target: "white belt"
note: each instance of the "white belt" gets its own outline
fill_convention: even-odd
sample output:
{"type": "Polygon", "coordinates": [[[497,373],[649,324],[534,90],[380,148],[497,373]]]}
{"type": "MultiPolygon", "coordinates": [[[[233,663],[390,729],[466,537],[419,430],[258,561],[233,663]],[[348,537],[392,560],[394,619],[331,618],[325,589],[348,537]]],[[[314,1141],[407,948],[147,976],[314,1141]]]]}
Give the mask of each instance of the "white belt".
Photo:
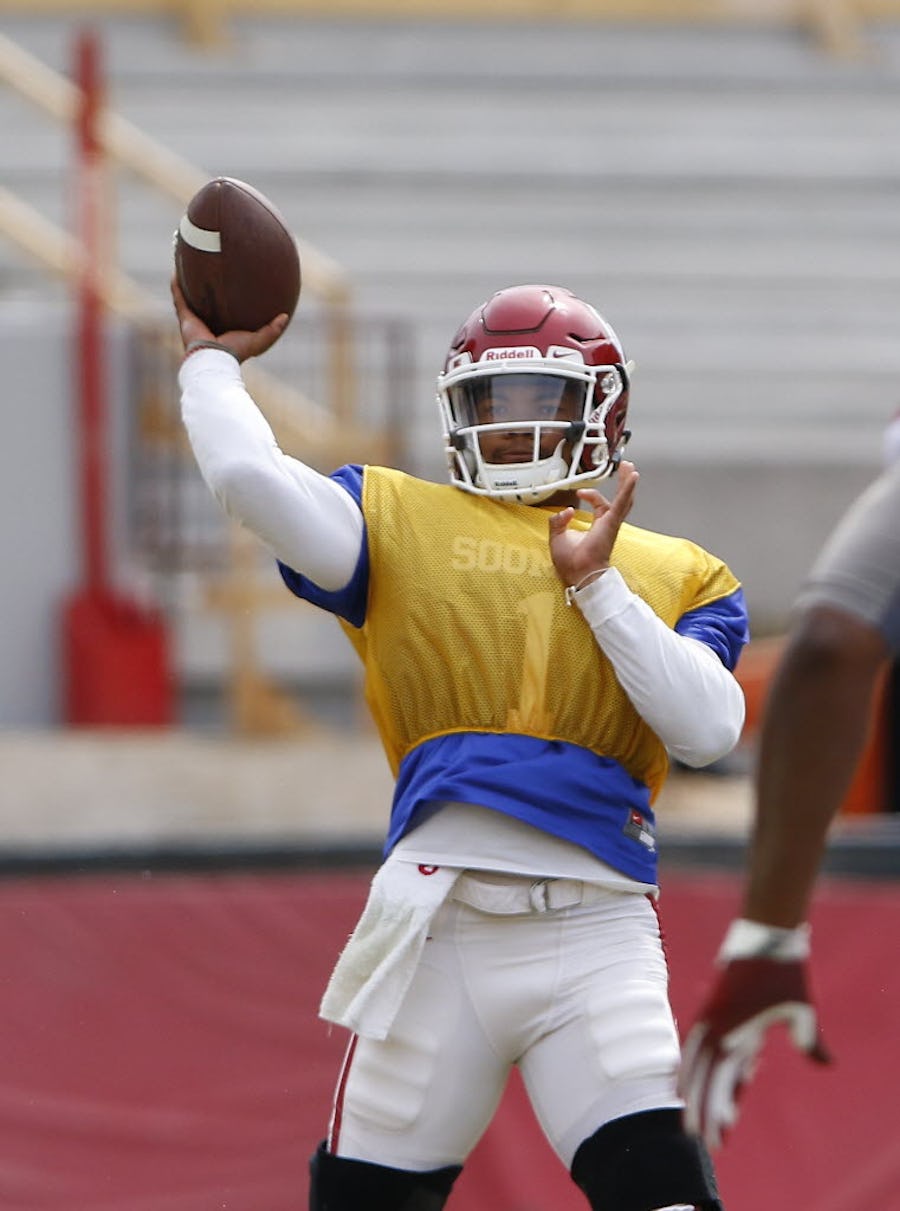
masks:
{"type": "Polygon", "coordinates": [[[450,898],[459,901],[486,913],[504,915],[547,912],[586,903],[594,903],[611,894],[610,889],[599,885],[570,878],[549,878],[535,879],[531,876],[505,875],[468,871],[461,874],[450,893],[450,898]]]}

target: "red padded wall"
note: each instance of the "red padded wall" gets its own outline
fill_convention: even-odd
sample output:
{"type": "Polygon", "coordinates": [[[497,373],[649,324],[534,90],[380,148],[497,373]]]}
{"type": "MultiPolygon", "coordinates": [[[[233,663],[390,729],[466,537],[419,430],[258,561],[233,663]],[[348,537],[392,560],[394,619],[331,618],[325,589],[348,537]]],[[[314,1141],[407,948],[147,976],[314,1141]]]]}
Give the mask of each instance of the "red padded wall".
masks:
{"type": "MultiPolygon", "coordinates": [[[[316,1005],[328,971],[364,900],[367,877],[356,873],[143,874],[11,879],[0,882],[0,1205],[7,1211],[298,1211],[306,1207],[306,1160],[324,1130],[344,1038],[316,1018],[316,1005]]],[[[815,915],[815,977],[828,1041],[839,1061],[829,1070],[814,1069],[775,1038],[745,1099],[742,1123],[718,1159],[727,1210],[900,1211],[900,1147],[897,1134],[896,1075],[900,1067],[900,971],[895,956],[900,927],[900,886],[833,881],[822,885],[815,915]]],[[[583,1211],[583,1203],[540,1135],[515,1079],[495,1122],[469,1164],[450,1203],[458,1211],[583,1211]]],[[[662,913],[671,961],[673,1003],[685,1026],[706,987],[711,959],[737,898],[733,877],[673,872],[666,877],[662,913]]]]}

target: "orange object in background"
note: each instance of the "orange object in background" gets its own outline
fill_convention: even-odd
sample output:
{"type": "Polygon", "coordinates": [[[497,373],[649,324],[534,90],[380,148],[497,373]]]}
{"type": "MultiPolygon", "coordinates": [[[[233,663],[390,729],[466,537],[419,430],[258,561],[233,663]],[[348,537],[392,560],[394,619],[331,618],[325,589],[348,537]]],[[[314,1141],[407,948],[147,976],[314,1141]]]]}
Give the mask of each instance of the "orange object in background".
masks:
{"type": "Polygon", "coordinates": [[[735,674],[745,694],[746,713],[742,742],[755,744],[761,723],[766,699],[773,674],[781,657],[785,644],[785,636],[779,636],[750,640],[743,650],[735,674]]]}
{"type": "Polygon", "coordinates": [[[889,678],[886,671],[879,679],[873,701],[868,738],[852,782],[841,808],[842,814],[864,814],[888,811],[888,699],[887,690],[889,678]]]}
{"type": "MultiPolygon", "coordinates": [[[[886,672],[879,680],[872,706],[869,735],[849,789],[840,810],[841,814],[868,814],[888,811],[889,701],[887,690],[889,679],[886,672]]],[[[755,745],[762,721],[770,685],[785,646],[785,635],[752,640],[746,647],[735,671],[745,695],[747,713],[741,743],[755,745]]]]}

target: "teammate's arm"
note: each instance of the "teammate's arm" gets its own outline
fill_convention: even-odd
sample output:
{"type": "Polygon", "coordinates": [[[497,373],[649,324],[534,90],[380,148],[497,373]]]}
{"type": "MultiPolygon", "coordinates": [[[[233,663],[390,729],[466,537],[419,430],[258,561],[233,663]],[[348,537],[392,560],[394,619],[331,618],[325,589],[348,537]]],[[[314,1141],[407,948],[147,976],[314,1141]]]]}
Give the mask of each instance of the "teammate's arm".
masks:
{"type": "Polygon", "coordinates": [[[755,778],[756,813],[743,906],[744,917],[777,927],[792,928],[805,921],[825,846],[828,829],[845,796],[866,737],[876,680],[888,654],[881,631],[845,612],[817,606],[796,625],[774,677],[763,722],[755,778]]]}
{"type": "Polygon", "coordinates": [[[841,611],[819,606],[807,612],[796,624],[772,684],[761,733],[755,787],[756,812],[741,918],[733,922],[719,950],[717,976],[685,1042],[681,1080],[689,1125],[715,1147],[736,1120],[739,1097],[752,1072],[769,1028],[779,1023],[787,1027],[796,1046],[818,1062],[830,1059],[822,1039],[811,994],[808,967],[810,932],[806,921],[830,826],[844,797],[864,742],[873,689],[887,652],[881,632],[841,611]]]}

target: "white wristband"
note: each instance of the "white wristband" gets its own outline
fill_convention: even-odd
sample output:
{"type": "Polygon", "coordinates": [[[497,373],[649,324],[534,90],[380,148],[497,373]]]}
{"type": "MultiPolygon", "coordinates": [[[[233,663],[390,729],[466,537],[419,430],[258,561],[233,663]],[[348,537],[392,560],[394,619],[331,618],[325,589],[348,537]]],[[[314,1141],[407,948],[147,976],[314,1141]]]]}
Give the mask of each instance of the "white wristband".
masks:
{"type": "Polygon", "coordinates": [[[802,924],[793,929],[777,927],[744,919],[737,919],[731,923],[716,958],[722,963],[737,959],[760,957],[789,961],[806,960],[810,955],[810,928],[808,924],[802,924]]]}
{"type": "Polygon", "coordinates": [[[585,575],[576,585],[565,587],[565,598],[567,606],[572,606],[578,593],[603,576],[608,569],[605,568],[593,570],[585,575]]]}

